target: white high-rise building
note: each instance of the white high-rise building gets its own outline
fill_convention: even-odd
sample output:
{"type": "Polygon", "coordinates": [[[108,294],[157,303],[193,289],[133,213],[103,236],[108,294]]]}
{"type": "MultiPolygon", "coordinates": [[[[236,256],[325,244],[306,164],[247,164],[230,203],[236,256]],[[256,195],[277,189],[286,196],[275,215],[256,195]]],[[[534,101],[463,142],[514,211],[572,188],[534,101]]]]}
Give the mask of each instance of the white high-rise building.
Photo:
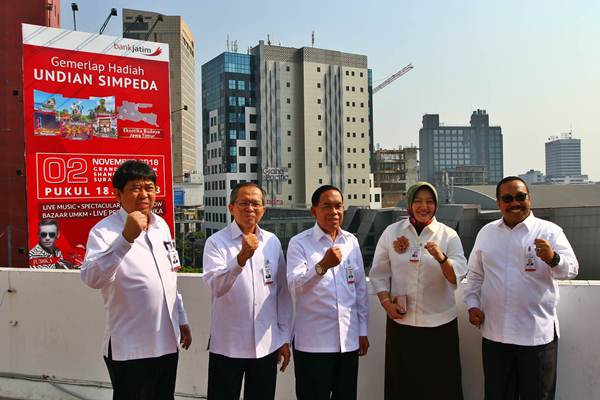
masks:
{"type": "Polygon", "coordinates": [[[369,180],[371,144],[370,105],[371,87],[366,56],[313,48],[295,48],[266,45],[262,41],[248,54],[224,53],[203,65],[203,126],[205,182],[206,226],[208,235],[225,225],[231,219],[226,206],[231,188],[241,181],[256,181],[267,190],[267,205],[289,207],[309,207],[313,191],[322,184],[331,184],[340,188],[345,195],[345,205],[370,206],[369,180]]]}

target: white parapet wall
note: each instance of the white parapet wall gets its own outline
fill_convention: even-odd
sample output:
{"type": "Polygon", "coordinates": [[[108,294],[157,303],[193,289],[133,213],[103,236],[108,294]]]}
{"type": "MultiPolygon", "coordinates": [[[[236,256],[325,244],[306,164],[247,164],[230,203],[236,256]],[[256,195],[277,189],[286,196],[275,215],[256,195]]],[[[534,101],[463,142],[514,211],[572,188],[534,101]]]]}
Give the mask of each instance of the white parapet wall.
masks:
{"type": "MultiPolygon", "coordinates": [[[[80,398],[99,400],[111,398],[109,380],[100,350],[104,327],[104,312],[100,292],[82,285],[77,271],[46,271],[11,269],[0,269],[0,396],[28,399],[58,400],[76,398],[66,393],[71,392],[80,398]]],[[[559,361],[557,399],[596,399],[600,390],[600,321],[597,317],[597,307],[600,303],[600,281],[574,281],[561,284],[559,310],[561,337],[559,344],[559,361]]],[[[179,286],[192,326],[193,342],[191,350],[182,352],[178,372],[177,389],[178,399],[204,398],[206,394],[208,354],[206,350],[210,324],[210,295],[200,276],[196,274],[180,275],[179,286]]],[[[369,332],[371,347],[368,355],[360,360],[359,399],[382,399],[384,368],[384,315],[375,295],[370,294],[371,314],[369,332]]],[[[483,398],[483,378],[482,374],[479,331],[468,323],[460,289],[457,293],[464,392],[466,400],[478,400],[483,398]]],[[[277,400],[295,399],[293,362],[287,372],[278,375],[277,400]]]]}

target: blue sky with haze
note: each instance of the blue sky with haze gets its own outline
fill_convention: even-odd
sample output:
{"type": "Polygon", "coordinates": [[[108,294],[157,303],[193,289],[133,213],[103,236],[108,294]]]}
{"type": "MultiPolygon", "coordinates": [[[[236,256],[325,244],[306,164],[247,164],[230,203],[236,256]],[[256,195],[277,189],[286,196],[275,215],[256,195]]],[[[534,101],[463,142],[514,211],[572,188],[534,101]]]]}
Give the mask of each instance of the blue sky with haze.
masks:
{"type": "MultiPolygon", "coordinates": [[[[119,15],[110,21],[104,34],[121,35],[121,8],[130,8],[160,12],[166,15],[182,15],[192,30],[196,40],[198,108],[200,105],[200,65],[226,50],[226,39],[237,40],[242,53],[270,35],[273,44],[295,47],[310,46],[311,32],[315,30],[315,47],[367,55],[376,84],[411,62],[416,68],[374,96],[374,142],[384,147],[418,144],[418,133],[423,113],[439,113],[441,122],[450,125],[467,125],[472,111],[479,108],[488,110],[491,124],[501,126],[504,138],[504,175],[522,173],[531,168],[544,171],[544,143],[548,137],[572,130],[574,137],[582,139],[582,172],[589,174],[591,179],[600,180],[600,162],[596,154],[600,146],[600,129],[595,117],[600,100],[600,48],[600,2],[579,0],[487,1],[335,1],[240,1],[172,0],[168,1],[114,0],[103,1],[78,0],[77,30],[97,33],[111,7],[118,8],[119,15]]],[[[71,1],[61,0],[61,26],[72,30],[71,1]]]]}

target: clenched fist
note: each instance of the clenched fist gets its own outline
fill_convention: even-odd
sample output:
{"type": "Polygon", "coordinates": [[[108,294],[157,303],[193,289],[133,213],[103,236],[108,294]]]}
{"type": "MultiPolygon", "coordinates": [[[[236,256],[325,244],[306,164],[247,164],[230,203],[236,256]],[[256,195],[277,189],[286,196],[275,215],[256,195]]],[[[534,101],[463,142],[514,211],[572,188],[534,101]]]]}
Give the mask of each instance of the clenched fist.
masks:
{"type": "Polygon", "coordinates": [[[323,268],[328,269],[332,268],[340,264],[342,260],[342,255],[340,247],[330,247],[326,252],[323,258],[319,263],[323,268]]]}
{"type": "Polygon", "coordinates": [[[401,254],[405,252],[408,249],[409,245],[409,241],[405,236],[401,236],[394,240],[393,245],[395,251],[401,254]]]}
{"type": "Polygon", "coordinates": [[[129,213],[126,219],[122,234],[128,242],[133,243],[136,238],[140,235],[142,231],[147,229],[148,225],[148,216],[139,211],[134,211],[129,213]]]}
{"type": "Polygon", "coordinates": [[[246,264],[247,260],[251,258],[259,245],[259,241],[256,235],[252,233],[242,234],[242,247],[237,257],[238,265],[243,266],[246,264]]]}

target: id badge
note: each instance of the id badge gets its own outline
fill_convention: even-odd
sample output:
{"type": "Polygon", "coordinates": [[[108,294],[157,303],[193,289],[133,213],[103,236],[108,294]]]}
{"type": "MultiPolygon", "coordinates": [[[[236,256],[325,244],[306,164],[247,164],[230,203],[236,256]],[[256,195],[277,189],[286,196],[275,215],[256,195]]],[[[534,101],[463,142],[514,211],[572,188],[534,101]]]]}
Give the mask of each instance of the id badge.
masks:
{"type": "Polygon", "coordinates": [[[181,267],[180,260],[179,261],[178,253],[176,249],[174,241],[170,241],[172,242],[164,242],[165,247],[167,251],[169,260],[171,264],[172,268],[173,271],[177,271],[182,268],[181,267]]]}
{"type": "Polygon", "coordinates": [[[353,284],[355,283],[355,279],[354,270],[351,264],[348,262],[346,265],[346,273],[347,283],[349,284],[353,284]]]}
{"type": "Polygon", "coordinates": [[[524,261],[524,270],[527,272],[533,272],[537,270],[535,260],[536,255],[535,252],[535,247],[529,244],[525,250],[524,261]]]}
{"type": "Polygon", "coordinates": [[[268,285],[274,283],[272,271],[269,260],[266,260],[265,264],[263,268],[263,280],[265,285],[268,285]]]}
{"type": "Polygon", "coordinates": [[[409,250],[409,256],[410,254],[409,262],[414,263],[418,263],[420,262],[421,254],[422,250],[421,247],[415,247],[417,246],[413,247],[410,247],[409,250]]]}

